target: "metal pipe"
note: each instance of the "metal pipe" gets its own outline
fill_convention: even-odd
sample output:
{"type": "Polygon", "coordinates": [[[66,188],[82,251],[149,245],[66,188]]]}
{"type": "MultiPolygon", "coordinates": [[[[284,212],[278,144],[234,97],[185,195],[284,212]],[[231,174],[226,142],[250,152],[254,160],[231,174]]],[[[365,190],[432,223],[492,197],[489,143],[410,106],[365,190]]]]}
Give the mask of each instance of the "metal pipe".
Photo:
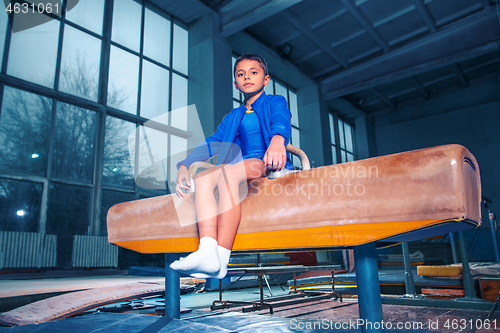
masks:
{"type": "Polygon", "coordinates": [[[364,320],[361,328],[361,332],[382,332],[382,323],[383,317],[379,279],[378,274],[377,259],[374,242],[354,247],[354,252],[358,299],[359,313],[360,319],[364,320]]]}
{"type": "Polygon", "coordinates": [[[179,258],[179,255],[175,253],[166,253],[165,256],[165,317],[180,319],[180,273],[174,270],[169,267],[171,263],[179,258]]]}
{"type": "Polygon", "coordinates": [[[406,292],[407,295],[415,295],[415,286],[413,277],[411,269],[411,262],[408,243],[407,242],[403,242],[402,244],[402,248],[404,261],[405,273],[404,277],[406,292]]]}
{"type": "Polygon", "coordinates": [[[266,284],[272,298],[274,296],[271,289],[269,282],[265,274],[264,273],[263,277],[266,283],[266,284]]]}

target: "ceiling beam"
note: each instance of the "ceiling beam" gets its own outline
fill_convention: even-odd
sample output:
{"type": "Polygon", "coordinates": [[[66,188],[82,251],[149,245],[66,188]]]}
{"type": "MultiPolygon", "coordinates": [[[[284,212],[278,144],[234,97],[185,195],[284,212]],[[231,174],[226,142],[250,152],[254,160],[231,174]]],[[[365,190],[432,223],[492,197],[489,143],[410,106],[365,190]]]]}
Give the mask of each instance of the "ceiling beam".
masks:
{"type": "Polygon", "coordinates": [[[465,76],[461,69],[460,68],[458,64],[454,64],[453,67],[456,74],[460,82],[464,88],[468,87],[469,85],[468,81],[465,76]]]}
{"type": "Polygon", "coordinates": [[[334,66],[330,66],[316,73],[315,74],[313,77],[314,79],[319,80],[325,75],[332,72],[339,70],[343,69],[342,68],[339,64],[335,64],[334,66]]]}
{"type": "Polygon", "coordinates": [[[307,53],[301,57],[296,59],[293,59],[293,63],[296,64],[296,65],[301,63],[312,58],[317,55],[321,54],[323,51],[319,49],[316,50],[312,51],[311,51],[307,53]]]}
{"type": "Polygon", "coordinates": [[[386,83],[402,79],[469,59],[495,51],[500,48],[500,29],[496,13],[496,9],[492,6],[439,29],[435,33],[422,35],[411,43],[405,44],[370,60],[340,71],[334,71],[332,75],[320,81],[321,87],[325,100],[350,94],[386,83]]]}
{"type": "Polygon", "coordinates": [[[220,12],[222,8],[223,8],[227,5],[233,1],[234,0],[224,0],[216,6],[215,9],[218,12],[220,12]]]}
{"type": "Polygon", "coordinates": [[[196,5],[208,13],[210,12],[214,12],[214,10],[200,0],[188,0],[192,3],[196,5]]]}
{"type": "Polygon", "coordinates": [[[307,38],[315,44],[334,60],[341,64],[346,69],[349,65],[348,61],[341,56],[332,49],[328,43],[323,40],[311,29],[309,25],[291,11],[287,10],[280,14],[291,24],[297,29],[307,38]]]}
{"type": "Polygon", "coordinates": [[[355,4],[354,4],[349,0],[341,0],[342,3],[346,8],[349,12],[355,19],[367,32],[384,51],[388,51],[389,47],[388,43],[382,36],[378,31],[373,28],[373,24],[369,23],[369,19],[361,12],[357,9],[355,4]]]}
{"type": "Polygon", "coordinates": [[[473,71],[482,67],[488,66],[492,64],[494,64],[500,61],[500,58],[498,57],[494,58],[489,60],[475,65],[464,69],[463,72],[466,73],[473,71]]]}
{"type": "Polygon", "coordinates": [[[279,36],[282,38],[274,42],[273,40],[273,46],[276,48],[283,45],[296,38],[301,36],[302,35],[300,32],[296,31],[291,31],[288,35],[284,36],[279,36]]]}
{"type": "Polygon", "coordinates": [[[471,7],[466,8],[440,20],[437,20],[436,23],[437,26],[442,26],[448,24],[452,22],[460,19],[466,16],[482,10],[486,8],[480,3],[476,3],[469,6],[471,7]]]}
{"type": "MultiPolygon", "coordinates": [[[[347,12],[347,10],[346,9],[342,9],[334,13],[319,21],[314,23],[311,25],[311,29],[314,30],[338,17],[347,12]]],[[[296,38],[301,35],[300,33],[296,32],[291,32],[289,35],[285,36],[281,39],[274,43],[273,43],[275,47],[278,47],[296,38]]],[[[336,47],[333,44],[332,47],[336,47]]]]}
{"type": "Polygon", "coordinates": [[[320,20],[312,24],[311,27],[313,30],[316,29],[325,24],[332,21],[333,20],[347,12],[347,10],[346,9],[342,9],[332,14],[326,16],[320,20]]]}
{"type": "Polygon", "coordinates": [[[443,81],[450,80],[456,78],[456,75],[452,73],[447,74],[442,76],[440,76],[430,81],[425,82],[425,85],[428,86],[432,86],[432,85],[443,81]]]}
{"type": "Polygon", "coordinates": [[[269,67],[272,68],[272,76],[277,78],[282,81],[287,82],[293,82],[293,86],[296,90],[310,85],[317,84],[310,76],[302,71],[296,66],[289,61],[283,58],[275,51],[254,38],[244,31],[240,31],[240,32],[228,38],[228,40],[234,52],[238,54],[241,54],[249,52],[255,52],[262,56],[266,61],[269,67]]]}
{"type": "Polygon", "coordinates": [[[376,89],[374,88],[370,89],[370,91],[378,97],[385,104],[393,110],[396,110],[396,104],[387,97],[387,96],[376,89]]]}
{"type": "Polygon", "coordinates": [[[437,29],[435,20],[434,20],[432,15],[428,8],[427,8],[423,2],[423,0],[413,0],[414,5],[415,5],[418,12],[428,28],[430,32],[434,32],[437,29]]]}
{"type": "Polygon", "coordinates": [[[421,95],[427,100],[429,100],[431,96],[430,95],[428,91],[427,91],[416,77],[412,76],[411,75],[410,79],[421,95]]]}
{"type": "Polygon", "coordinates": [[[327,103],[329,109],[338,111],[342,116],[353,119],[357,117],[363,116],[367,118],[371,117],[363,110],[362,110],[343,98],[338,98],[331,100],[327,103]]]}
{"type": "MultiPolygon", "coordinates": [[[[302,1],[303,0],[272,0],[267,3],[255,9],[247,11],[248,13],[235,19],[226,14],[223,7],[220,9],[221,21],[221,36],[228,37],[257,23],[282,11],[302,1]]],[[[240,5],[249,7],[254,6],[253,1],[245,1],[240,1],[240,5]]],[[[226,11],[229,13],[233,11],[226,11]]]]}
{"type": "Polygon", "coordinates": [[[375,22],[373,22],[373,27],[376,28],[379,26],[386,24],[416,9],[415,5],[409,5],[404,8],[385,17],[375,22]]]}
{"type": "Polygon", "coordinates": [[[331,47],[334,48],[349,41],[366,33],[365,31],[361,29],[361,30],[355,32],[331,44],[331,47]]]}

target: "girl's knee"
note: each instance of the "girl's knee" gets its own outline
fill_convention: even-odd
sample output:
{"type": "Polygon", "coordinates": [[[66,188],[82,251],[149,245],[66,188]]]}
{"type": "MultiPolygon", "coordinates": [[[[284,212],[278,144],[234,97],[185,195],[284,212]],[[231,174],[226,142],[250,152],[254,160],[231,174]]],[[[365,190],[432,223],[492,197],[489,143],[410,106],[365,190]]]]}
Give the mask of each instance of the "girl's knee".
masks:
{"type": "Polygon", "coordinates": [[[230,184],[239,183],[244,180],[246,179],[244,169],[242,171],[242,168],[234,165],[230,165],[232,166],[227,166],[222,169],[218,177],[218,182],[219,184],[223,183],[230,184]]]}
{"type": "Polygon", "coordinates": [[[217,186],[218,178],[218,174],[217,170],[212,172],[206,172],[198,173],[194,178],[195,187],[197,190],[204,190],[202,189],[212,190],[217,186]]]}

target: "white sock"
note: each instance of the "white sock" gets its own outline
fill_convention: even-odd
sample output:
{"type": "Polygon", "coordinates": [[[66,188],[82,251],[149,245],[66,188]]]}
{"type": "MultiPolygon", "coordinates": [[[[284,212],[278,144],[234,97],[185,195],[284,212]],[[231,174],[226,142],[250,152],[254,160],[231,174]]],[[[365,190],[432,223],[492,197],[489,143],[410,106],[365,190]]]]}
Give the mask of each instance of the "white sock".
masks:
{"type": "Polygon", "coordinates": [[[225,277],[227,273],[227,268],[229,261],[231,252],[232,251],[221,246],[218,246],[218,255],[220,263],[220,269],[219,271],[212,274],[207,274],[197,273],[189,274],[192,276],[196,278],[206,279],[207,278],[212,278],[221,279],[225,277]]]}
{"type": "Polygon", "coordinates": [[[214,274],[220,270],[220,266],[218,254],[218,247],[217,242],[214,238],[208,237],[202,237],[200,240],[199,249],[186,257],[173,262],[170,266],[173,270],[188,274],[195,273],[214,274]]]}

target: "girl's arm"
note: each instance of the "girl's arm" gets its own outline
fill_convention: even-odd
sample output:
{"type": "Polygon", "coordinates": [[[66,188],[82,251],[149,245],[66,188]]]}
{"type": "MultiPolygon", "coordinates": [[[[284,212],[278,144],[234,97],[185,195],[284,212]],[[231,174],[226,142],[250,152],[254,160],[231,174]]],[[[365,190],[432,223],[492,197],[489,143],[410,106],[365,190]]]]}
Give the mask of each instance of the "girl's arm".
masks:
{"type": "Polygon", "coordinates": [[[217,129],[211,136],[207,138],[201,143],[183,160],[178,163],[177,164],[178,173],[176,183],[176,192],[179,197],[183,197],[185,195],[182,189],[188,189],[191,187],[190,178],[188,173],[188,169],[191,164],[198,161],[205,161],[217,154],[220,147],[215,147],[211,147],[211,143],[216,142],[222,142],[228,119],[228,115],[226,115],[217,129]],[[187,183],[184,186],[184,180],[187,183]],[[214,148],[215,151],[212,151],[212,148],[214,148]]]}
{"type": "Polygon", "coordinates": [[[286,146],[289,142],[291,131],[291,113],[288,109],[286,99],[282,96],[274,96],[274,97],[271,103],[272,110],[271,131],[267,139],[270,140],[268,148],[264,157],[264,164],[271,168],[280,170],[285,167],[287,160],[286,146]]]}
{"type": "Polygon", "coordinates": [[[267,166],[271,168],[279,170],[285,166],[287,161],[286,149],[284,144],[285,140],[281,135],[275,135],[271,140],[271,142],[264,156],[263,162],[267,166]]]}
{"type": "Polygon", "coordinates": [[[217,152],[213,152],[210,146],[211,142],[222,142],[228,119],[228,114],[223,119],[221,123],[213,134],[207,138],[197,146],[193,150],[185,159],[177,163],[177,168],[180,172],[180,168],[183,164],[187,169],[193,163],[199,161],[205,161],[217,154],[217,152]]]}
{"type": "Polygon", "coordinates": [[[291,132],[291,113],[288,108],[286,100],[283,96],[277,95],[272,98],[271,104],[271,111],[272,117],[270,127],[270,132],[267,139],[270,146],[270,142],[276,135],[280,135],[284,140],[284,146],[288,145],[291,132]]]}

